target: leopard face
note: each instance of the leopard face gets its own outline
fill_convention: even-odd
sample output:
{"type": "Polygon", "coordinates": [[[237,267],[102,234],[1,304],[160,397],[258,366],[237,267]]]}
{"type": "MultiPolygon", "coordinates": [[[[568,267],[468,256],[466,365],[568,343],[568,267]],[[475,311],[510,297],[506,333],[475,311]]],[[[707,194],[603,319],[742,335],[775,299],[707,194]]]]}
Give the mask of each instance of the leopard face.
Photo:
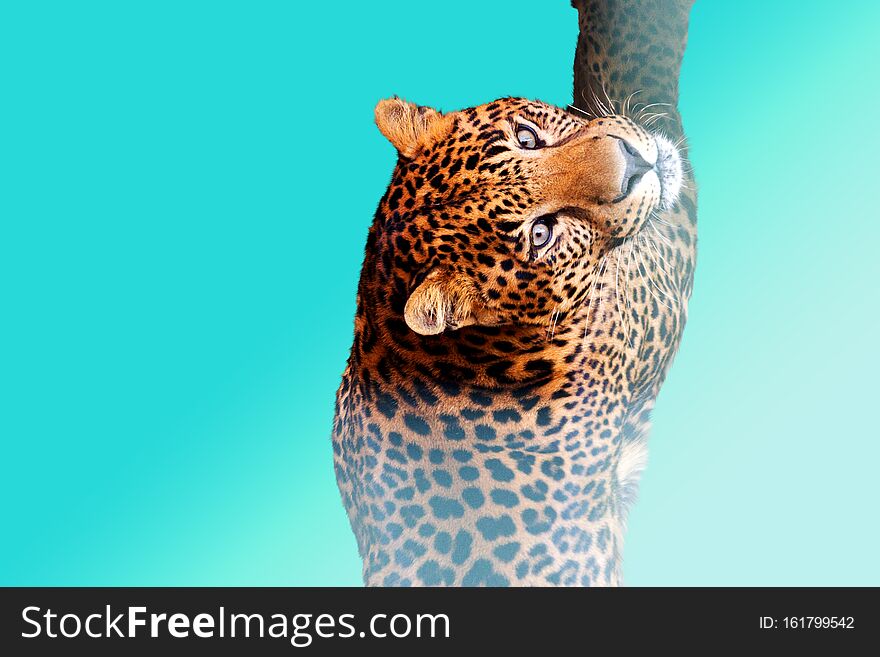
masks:
{"type": "Polygon", "coordinates": [[[621,115],[588,119],[540,102],[507,97],[485,105],[445,114],[396,99],[381,101],[375,110],[378,127],[399,151],[399,161],[371,231],[367,249],[378,259],[391,314],[401,313],[409,329],[421,335],[432,335],[471,325],[494,326],[516,324],[545,325],[581,308],[601,270],[603,257],[619,243],[642,230],[654,211],[671,206],[679,194],[682,178],[681,158],[672,144],[621,115]]]}

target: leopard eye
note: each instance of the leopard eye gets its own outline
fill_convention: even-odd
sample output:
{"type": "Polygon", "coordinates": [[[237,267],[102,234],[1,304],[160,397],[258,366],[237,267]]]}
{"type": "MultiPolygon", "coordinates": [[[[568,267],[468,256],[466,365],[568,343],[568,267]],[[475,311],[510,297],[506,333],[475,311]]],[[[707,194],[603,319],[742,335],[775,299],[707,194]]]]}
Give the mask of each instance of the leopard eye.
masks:
{"type": "Polygon", "coordinates": [[[536,132],[530,127],[522,125],[518,125],[516,129],[516,137],[521,147],[525,149],[536,149],[538,146],[538,138],[536,132]]]}
{"type": "Polygon", "coordinates": [[[550,226],[543,221],[539,221],[532,225],[531,234],[531,241],[533,246],[539,248],[545,246],[550,240],[552,236],[552,231],[550,226]]]}

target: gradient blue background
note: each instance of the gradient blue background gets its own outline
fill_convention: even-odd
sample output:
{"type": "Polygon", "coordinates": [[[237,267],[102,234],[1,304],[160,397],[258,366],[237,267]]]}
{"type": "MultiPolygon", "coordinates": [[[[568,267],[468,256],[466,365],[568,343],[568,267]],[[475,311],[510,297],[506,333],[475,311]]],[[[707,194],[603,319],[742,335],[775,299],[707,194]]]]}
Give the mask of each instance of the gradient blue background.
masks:
{"type": "MultiPolygon", "coordinates": [[[[441,3],[150,2],[4,3],[0,12],[0,476],[2,585],[359,585],[360,564],[333,478],[329,437],[334,395],[351,340],[356,284],[367,227],[394,165],[395,154],[371,123],[376,100],[394,94],[450,110],[513,94],[569,103],[577,16],[567,3],[445,1],[441,3]]],[[[880,3],[698,1],[681,82],[681,101],[700,187],[700,261],[684,344],[657,405],[649,465],[627,537],[625,571],[628,584],[880,584],[880,448],[876,412],[880,214],[877,208],[880,3]]]]}

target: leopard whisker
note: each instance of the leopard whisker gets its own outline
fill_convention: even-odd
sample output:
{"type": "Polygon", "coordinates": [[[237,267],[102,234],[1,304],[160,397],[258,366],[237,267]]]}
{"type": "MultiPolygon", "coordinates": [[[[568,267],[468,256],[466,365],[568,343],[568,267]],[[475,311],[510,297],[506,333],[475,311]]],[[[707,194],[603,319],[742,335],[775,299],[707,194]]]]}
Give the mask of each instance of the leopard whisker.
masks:
{"type": "Polygon", "coordinates": [[[620,269],[620,257],[622,249],[621,245],[614,249],[617,256],[615,270],[615,303],[618,316],[620,323],[621,329],[624,333],[629,347],[632,348],[632,346],[629,342],[629,332],[627,326],[626,319],[620,308],[620,299],[619,286],[618,282],[620,269]]]}
{"type": "MultiPolygon", "coordinates": [[[[599,283],[599,288],[603,287],[601,280],[604,273],[607,262],[608,252],[603,257],[597,270],[596,275],[590,285],[588,306],[583,338],[585,341],[590,325],[590,317],[592,313],[593,303],[593,296],[596,290],[596,284],[599,283]]],[[[598,301],[597,310],[601,306],[602,298],[601,293],[598,301]]]]}
{"type": "Polygon", "coordinates": [[[644,246],[649,257],[653,262],[660,282],[666,290],[661,290],[658,284],[657,289],[667,298],[675,300],[679,292],[677,286],[672,283],[673,279],[672,272],[667,268],[668,263],[663,257],[657,244],[653,242],[647,234],[643,234],[642,237],[644,246]]]}
{"type": "Polygon", "coordinates": [[[581,91],[582,100],[585,102],[587,107],[594,111],[590,112],[595,118],[599,118],[604,115],[601,108],[595,93],[590,89],[586,88],[581,91]],[[586,94],[589,89],[592,100],[586,94]]]}
{"type": "Polygon", "coordinates": [[[572,104],[568,104],[566,108],[574,110],[580,113],[589,119],[596,118],[595,115],[572,104]]]}
{"type": "Polygon", "coordinates": [[[657,214],[653,214],[652,220],[655,220],[662,224],[664,224],[673,228],[677,228],[679,227],[665,220],[660,218],[657,214]]]}
{"type": "Polygon", "coordinates": [[[643,107],[643,111],[651,107],[659,106],[672,107],[671,103],[658,102],[654,102],[646,105],[643,107]]]}
{"type": "Polygon", "coordinates": [[[644,126],[651,127],[658,122],[663,119],[669,119],[668,115],[665,113],[651,113],[647,118],[641,121],[644,126]]]}
{"type": "Polygon", "coordinates": [[[638,121],[641,122],[644,116],[649,113],[648,110],[653,107],[664,106],[668,107],[672,107],[672,105],[668,103],[656,102],[654,103],[646,104],[640,108],[638,115],[638,121]]]}
{"type": "Polygon", "coordinates": [[[631,93],[626,99],[623,104],[621,112],[625,116],[630,116],[632,110],[631,106],[631,102],[634,96],[642,92],[644,90],[638,89],[631,93]]]}
{"type": "MultiPolygon", "coordinates": [[[[649,275],[647,280],[659,296],[652,294],[657,302],[674,314],[679,304],[677,297],[662,276],[660,281],[663,285],[663,287],[655,280],[655,275],[659,277],[662,270],[657,264],[650,252],[650,247],[644,245],[649,259],[654,261],[654,276],[649,275]]],[[[647,271],[648,267],[644,260],[643,263],[647,271]]]]}
{"type": "Polygon", "coordinates": [[[548,328],[548,340],[552,340],[555,335],[556,325],[557,327],[560,314],[560,310],[557,305],[552,312],[550,316],[550,324],[548,328]]]}
{"type": "Polygon", "coordinates": [[[674,270],[662,255],[658,246],[645,234],[645,240],[649,246],[648,251],[649,256],[653,259],[656,266],[664,275],[661,281],[668,290],[668,296],[674,297],[674,300],[680,304],[681,291],[673,274],[674,270]],[[666,265],[665,267],[660,264],[660,260],[666,265]]]}
{"type": "Polygon", "coordinates": [[[661,232],[653,221],[654,217],[648,218],[648,223],[654,231],[669,247],[673,247],[673,245],[669,238],[661,232]]]}
{"type": "MultiPolygon", "coordinates": [[[[633,255],[636,240],[631,236],[629,239],[630,244],[630,248],[627,255],[625,276],[624,280],[625,286],[624,298],[625,302],[625,309],[629,319],[633,318],[632,306],[633,306],[630,288],[631,270],[633,259],[633,255]]],[[[637,298],[635,302],[639,302],[637,298]]]]}
{"type": "MultiPolygon", "coordinates": [[[[606,117],[614,114],[614,109],[613,111],[614,103],[610,98],[603,84],[600,88],[605,97],[607,104],[599,98],[594,88],[590,88],[590,92],[592,96],[595,105],[601,113],[601,116],[606,117]]],[[[590,105],[589,101],[585,96],[584,99],[590,105]]],[[[586,90],[584,90],[583,95],[586,90]]]]}
{"type": "MultiPolygon", "coordinates": [[[[671,311],[673,311],[672,307],[663,302],[654,292],[652,287],[656,288],[665,298],[666,294],[659,290],[659,288],[650,277],[646,278],[645,274],[648,274],[648,268],[642,256],[641,250],[637,250],[636,255],[639,260],[639,267],[637,267],[637,271],[643,282],[647,291],[657,303],[671,311]],[[642,272],[644,270],[644,275],[642,272]]],[[[640,240],[639,241],[640,246],[647,248],[640,240]]]]}

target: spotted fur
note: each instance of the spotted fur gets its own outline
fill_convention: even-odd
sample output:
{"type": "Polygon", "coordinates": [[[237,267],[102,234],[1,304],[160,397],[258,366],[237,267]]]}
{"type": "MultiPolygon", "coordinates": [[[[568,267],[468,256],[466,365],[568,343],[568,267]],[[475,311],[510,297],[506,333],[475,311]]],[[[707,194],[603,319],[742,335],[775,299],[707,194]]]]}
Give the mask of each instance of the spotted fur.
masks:
{"type": "Polygon", "coordinates": [[[367,585],[612,585],[620,583],[620,556],[625,518],[645,462],[650,411],[681,337],[692,280],[696,233],[693,181],[676,145],[644,126],[651,119],[606,97],[571,113],[539,102],[508,98],[447,115],[395,99],[377,106],[377,124],[399,151],[398,164],[370,228],[359,287],[354,342],[337,398],[333,445],[337,481],[364,560],[363,578],[367,585]],[[656,167],[624,195],[622,141],[656,167]],[[555,238],[545,249],[530,245],[529,228],[538,220],[550,222],[555,238]],[[534,127],[543,147],[524,151],[516,141],[517,125],[534,127]]]}

